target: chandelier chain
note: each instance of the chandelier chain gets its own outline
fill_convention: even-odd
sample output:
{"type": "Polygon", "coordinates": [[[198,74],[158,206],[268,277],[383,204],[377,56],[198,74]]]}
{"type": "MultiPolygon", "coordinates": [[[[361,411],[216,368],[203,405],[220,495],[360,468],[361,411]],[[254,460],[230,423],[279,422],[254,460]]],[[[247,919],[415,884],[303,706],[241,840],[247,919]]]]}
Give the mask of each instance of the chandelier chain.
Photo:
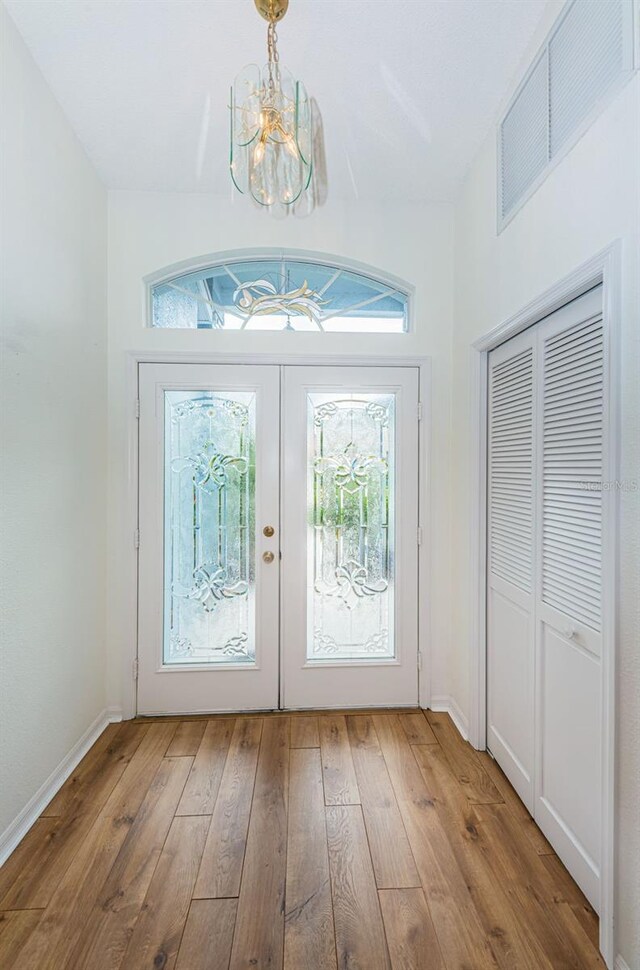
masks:
{"type": "Polygon", "coordinates": [[[269,87],[272,92],[275,86],[275,83],[279,76],[279,54],[277,48],[277,33],[275,20],[270,20],[268,25],[267,38],[269,78],[269,87]]]}

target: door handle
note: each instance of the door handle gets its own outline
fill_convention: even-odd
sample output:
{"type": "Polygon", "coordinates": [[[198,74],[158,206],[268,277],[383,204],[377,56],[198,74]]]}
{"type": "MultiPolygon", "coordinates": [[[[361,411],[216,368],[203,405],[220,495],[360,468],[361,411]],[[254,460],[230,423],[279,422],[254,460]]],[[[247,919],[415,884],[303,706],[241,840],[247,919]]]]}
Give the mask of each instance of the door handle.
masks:
{"type": "Polygon", "coordinates": [[[262,557],[264,562],[267,563],[272,563],[274,560],[274,553],[271,551],[267,551],[263,553],[262,557]]]}
{"type": "Polygon", "coordinates": [[[575,626],[572,624],[567,624],[561,631],[563,636],[568,639],[573,639],[576,635],[577,631],[575,626]]]}
{"type": "Polygon", "coordinates": [[[268,525],[263,528],[263,534],[265,537],[269,537],[269,538],[273,536],[275,531],[273,526],[269,525],[268,525]]]}

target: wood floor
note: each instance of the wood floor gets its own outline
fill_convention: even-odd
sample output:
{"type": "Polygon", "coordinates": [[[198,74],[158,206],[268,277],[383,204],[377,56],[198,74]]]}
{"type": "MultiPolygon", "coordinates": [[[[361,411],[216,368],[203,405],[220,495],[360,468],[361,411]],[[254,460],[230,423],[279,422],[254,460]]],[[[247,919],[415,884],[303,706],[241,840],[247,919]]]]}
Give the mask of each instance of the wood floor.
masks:
{"type": "Polygon", "coordinates": [[[108,728],[0,871],[0,967],[4,970],[350,970],[585,970],[604,967],[597,950],[598,919],[492,760],[464,743],[447,715],[417,712],[225,717],[128,721],[108,728]]]}

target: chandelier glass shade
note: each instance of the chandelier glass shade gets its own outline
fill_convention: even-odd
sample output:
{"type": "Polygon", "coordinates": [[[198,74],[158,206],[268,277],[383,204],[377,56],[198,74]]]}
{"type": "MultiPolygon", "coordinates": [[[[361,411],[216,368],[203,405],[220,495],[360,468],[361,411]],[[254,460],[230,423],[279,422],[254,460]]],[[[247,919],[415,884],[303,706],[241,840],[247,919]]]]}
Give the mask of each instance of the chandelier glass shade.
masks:
{"type": "Polygon", "coordinates": [[[275,20],[269,18],[268,35],[268,62],[261,70],[256,64],[245,67],[232,83],[230,102],[230,170],[232,179],[239,192],[250,195],[261,206],[293,205],[308,188],[312,175],[312,113],[311,104],[303,84],[279,64],[275,20]]]}

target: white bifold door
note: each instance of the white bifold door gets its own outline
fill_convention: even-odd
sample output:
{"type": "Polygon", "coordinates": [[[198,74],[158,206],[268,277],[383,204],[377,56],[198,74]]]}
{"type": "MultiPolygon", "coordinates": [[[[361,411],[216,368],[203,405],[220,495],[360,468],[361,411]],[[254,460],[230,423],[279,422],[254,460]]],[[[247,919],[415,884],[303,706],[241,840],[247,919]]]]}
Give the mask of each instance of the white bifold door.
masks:
{"type": "Polygon", "coordinates": [[[417,704],[418,697],[418,369],[414,367],[327,367],[185,364],[144,364],[140,366],[138,713],[185,713],[290,708],[417,704]]]}
{"type": "Polygon", "coordinates": [[[493,351],[489,357],[488,470],[488,592],[487,596],[488,746],[540,826],[597,911],[599,903],[601,845],[602,517],[603,434],[606,400],[601,287],[597,287],[493,351]]]}

